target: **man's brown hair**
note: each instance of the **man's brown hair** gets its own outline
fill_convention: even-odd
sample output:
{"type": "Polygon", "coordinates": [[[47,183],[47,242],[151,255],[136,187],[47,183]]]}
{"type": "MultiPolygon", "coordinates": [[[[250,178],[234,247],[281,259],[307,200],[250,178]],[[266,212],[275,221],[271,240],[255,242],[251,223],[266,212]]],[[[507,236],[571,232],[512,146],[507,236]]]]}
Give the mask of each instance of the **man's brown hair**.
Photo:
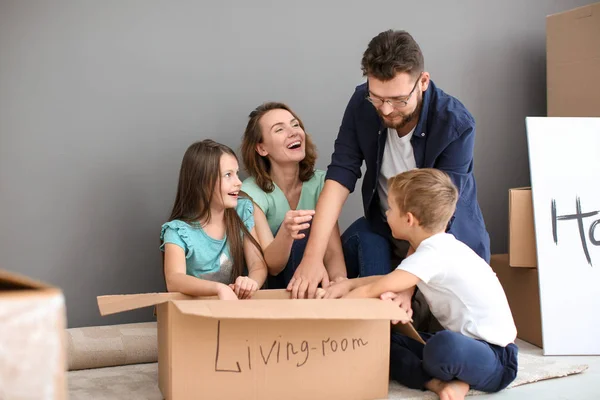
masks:
{"type": "Polygon", "coordinates": [[[424,70],[424,57],[418,44],[408,32],[401,30],[388,30],[379,34],[372,39],[363,55],[361,63],[364,76],[371,76],[381,81],[388,81],[394,79],[397,73],[405,72],[410,74],[413,78],[419,76],[424,70]]]}
{"type": "Polygon", "coordinates": [[[440,170],[432,168],[423,168],[410,170],[390,178],[388,182],[388,188],[389,198],[393,198],[402,213],[410,213],[414,215],[422,228],[429,232],[437,232],[444,231],[455,210],[458,197],[458,191],[448,175],[440,170]]]}

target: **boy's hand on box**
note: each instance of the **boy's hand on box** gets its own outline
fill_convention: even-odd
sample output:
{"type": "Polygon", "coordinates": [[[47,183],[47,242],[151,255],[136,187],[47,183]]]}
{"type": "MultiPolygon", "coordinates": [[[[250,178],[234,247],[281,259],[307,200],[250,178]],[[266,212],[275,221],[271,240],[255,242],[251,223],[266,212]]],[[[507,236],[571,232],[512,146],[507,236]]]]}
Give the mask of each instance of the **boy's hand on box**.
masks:
{"type": "MultiPolygon", "coordinates": [[[[412,300],[412,290],[408,290],[399,293],[387,292],[384,293],[379,297],[383,300],[391,300],[404,310],[407,314],[410,319],[412,318],[413,312],[411,304],[412,300]]],[[[396,320],[392,320],[392,324],[396,324],[400,321],[396,320]]],[[[406,321],[402,324],[408,323],[410,321],[406,321]]]]}
{"type": "Polygon", "coordinates": [[[236,279],[235,283],[230,285],[231,289],[232,289],[239,299],[247,299],[251,297],[259,288],[257,282],[250,278],[246,276],[240,276],[236,279]]]}
{"type": "Polygon", "coordinates": [[[238,300],[238,296],[234,293],[233,289],[230,286],[222,284],[224,285],[220,285],[217,291],[217,295],[220,300],[238,300]]]}

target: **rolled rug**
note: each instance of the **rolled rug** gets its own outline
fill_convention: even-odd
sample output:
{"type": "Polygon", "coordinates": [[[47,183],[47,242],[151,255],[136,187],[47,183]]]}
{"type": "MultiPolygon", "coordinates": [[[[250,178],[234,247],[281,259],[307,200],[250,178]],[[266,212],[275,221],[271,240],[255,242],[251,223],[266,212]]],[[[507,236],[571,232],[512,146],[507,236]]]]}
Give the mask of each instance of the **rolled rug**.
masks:
{"type": "Polygon", "coordinates": [[[75,328],[67,329],[66,342],[67,348],[68,370],[76,370],[133,364],[157,362],[158,357],[157,344],[157,329],[156,322],[141,323],[75,328]]]}

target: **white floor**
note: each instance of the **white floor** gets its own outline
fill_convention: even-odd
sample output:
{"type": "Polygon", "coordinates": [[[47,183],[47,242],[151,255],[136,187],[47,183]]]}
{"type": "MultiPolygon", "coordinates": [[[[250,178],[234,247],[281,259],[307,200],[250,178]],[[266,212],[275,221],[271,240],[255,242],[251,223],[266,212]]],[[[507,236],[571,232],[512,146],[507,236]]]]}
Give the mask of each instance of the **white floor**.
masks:
{"type": "Polygon", "coordinates": [[[590,367],[583,373],[556,379],[552,379],[525,385],[506,390],[496,394],[471,397],[474,400],[505,400],[526,399],[561,400],[565,399],[588,400],[596,400],[600,399],[600,356],[562,356],[560,357],[547,357],[550,359],[554,359],[573,364],[586,364],[590,367]]]}

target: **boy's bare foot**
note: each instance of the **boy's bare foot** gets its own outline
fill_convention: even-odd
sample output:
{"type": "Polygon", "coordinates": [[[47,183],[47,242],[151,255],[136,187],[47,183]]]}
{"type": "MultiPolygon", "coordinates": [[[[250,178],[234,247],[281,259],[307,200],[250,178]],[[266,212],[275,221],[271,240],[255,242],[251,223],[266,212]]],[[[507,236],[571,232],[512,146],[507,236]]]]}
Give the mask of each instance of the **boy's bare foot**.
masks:
{"type": "Polygon", "coordinates": [[[434,392],[439,396],[440,400],[464,400],[466,395],[469,390],[469,386],[467,383],[457,380],[446,382],[434,378],[426,384],[426,388],[434,392]]]}

